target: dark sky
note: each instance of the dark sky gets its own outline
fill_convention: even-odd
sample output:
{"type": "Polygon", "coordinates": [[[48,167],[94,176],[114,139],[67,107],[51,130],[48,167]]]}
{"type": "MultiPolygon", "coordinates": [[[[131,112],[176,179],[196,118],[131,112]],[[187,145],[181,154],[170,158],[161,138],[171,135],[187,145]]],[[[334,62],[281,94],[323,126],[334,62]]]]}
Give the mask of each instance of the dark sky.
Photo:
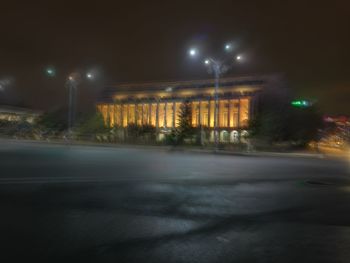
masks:
{"type": "Polygon", "coordinates": [[[94,94],[105,84],[125,82],[160,80],[183,80],[209,77],[205,69],[199,61],[190,61],[187,55],[188,46],[197,45],[209,54],[221,48],[226,41],[233,41],[237,46],[237,52],[243,53],[246,59],[244,63],[233,68],[227,75],[284,72],[291,87],[302,97],[317,98],[324,110],[330,113],[350,113],[349,103],[350,99],[350,6],[349,1],[334,0],[330,1],[224,1],[102,1],[21,1],[24,3],[3,0],[1,4],[0,15],[0,79],[11,78],[13,82],[0,96],[2,101],[21,104],[44,109],[64,104],[67,96],[64,86],[64,79],[70,71],[97,68],[101,76],[94,84],[80,83],[81,104],[89,102],[94,94]],[[58,71],[55,79],[47,78],[43,72],[47,65],[54,65],[58,71]]]}

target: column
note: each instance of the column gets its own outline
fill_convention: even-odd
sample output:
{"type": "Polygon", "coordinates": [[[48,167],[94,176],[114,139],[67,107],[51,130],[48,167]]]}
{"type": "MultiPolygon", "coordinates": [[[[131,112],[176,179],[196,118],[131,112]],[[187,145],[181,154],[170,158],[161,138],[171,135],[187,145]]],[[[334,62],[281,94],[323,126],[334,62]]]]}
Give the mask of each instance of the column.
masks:
{"type": "Polygon", "coordinates": [[[199,100],[198,107],[199,112],[198,115],[198,120],[199,118],[198,122],[198,126],[201,127],[202,125],[202,118],[201,107],[202,109],[201,104],[201,100],[199,100]]]}
{"type": "Polygon", "coordinates": [[[250,104],[249,111],[249,120],[250,120],[254,117],[255,111],[255,96],[251,96],[249,99],[250,104]]]}
{"type": "Polygon", "coordinates": [[[141,120],[141,124],[143,127],[144,123],[144,103],[140,104],[142,105],[141,108],[142,106],[141,113],[141,117],[142,115],[141,120]]]}
{"type": "Polygon", "coordinates": [[[173,119],[173,123],[172,128],[175,128],[176,114],[176,104],[174,100],[173,105],[173,117],[172,115],[173,119]]]}
{"type": "Polygon", "coordinates": [[[167,127],[167,102],[165,102],[164,111],[164,127],[167,127]]]}
{"type": "Polygon", "coordinates": [[[136,127],[138,124],[138,104],[139,103],[135,102],[134,107],[134,119],[135,121],[134,120],[136,127]]]}
{"type": "Polygon", "coordinates": [[[208,128],[210,128],[210,113],[211,115],[210,108],[211,105],[210,104],[210,99],[209,97],[208,104],[208,121],[207,119],[208,123],[208,128]]]}
{"type": "Polygon", "coordinates": [[[227,126],[230,127],[230,122],[231,108],[231,102],[229,98],[228,101],[228,112],[227,116],[228,120],[227,121],[227,126]]]}
{"type": "Polygon", "coordinates": [[[107,127],[110,128],[111,126],[110,127],[111,122],[110,115],[110,104],[108,104],[107,107],[107,119],[106,117],[107,123],[107,127]]]}
{"type": "Polygon", "coordinates": [[[126,126],[130,125],[129,124],[129,110],[130,106],[128,103],[126,106],[126,126]]]}
{"type": "Polygon", "coordinates": [[[217,121],[217,127],[220,128],[221,128],[220,118],[222,110],[222,107],[220,107],[221,101],[222,100],[218,100],[218,104],[217,108],[218,106],[217,113],[217,117],[216,115],[217,121]]]}
{"type": "Polygon", "coordinates": [[[159,100],[157,100],[156,111],[156,128],[159,129],[159,100]]]}
{"type": "Polygon", "coordinates": [[[118,111],[116,110],[118,110],[116,102],[115,101],[113,106],[114,108],[114,126],[118,126],[118,119],[117,115],[118,111]]]}
{"type": "Polygon", "coordinates": [[[120,103],[120,117],[121,127],[124,127],[123,110],[123,105],[124,104],[120,103]]]}
{"type": "Polygon", "coordinates": [[[114,125],[114,104],[109,104],[109,118],[110,122],[109,126],[111,129],[114,125]]]}
{"type": "Polygon", "coordinates": [[[148,114],[148,120],[149,118],[148,123],[150,126],[152,123],[152,104],[150,101],[148,104],[149,109],[148,114]]]}
{"type": "Polygon", "coordinates": [[[238,99],[238,109],[237,120],[238,118],[237,123],[237,127],[239,130],[240,126],[240,111],[241,105],[240,96],[238,99]]]}

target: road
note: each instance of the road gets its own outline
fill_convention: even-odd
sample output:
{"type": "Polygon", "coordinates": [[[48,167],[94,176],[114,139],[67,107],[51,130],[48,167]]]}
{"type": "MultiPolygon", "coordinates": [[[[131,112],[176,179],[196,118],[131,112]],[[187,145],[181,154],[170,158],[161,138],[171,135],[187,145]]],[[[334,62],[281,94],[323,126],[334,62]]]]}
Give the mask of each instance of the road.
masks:
{"type": "Polygon", "coordinates": [[[177,262],[270,262],[350,262],[350,195],[349,162],[343,159],[257,157],[229,156],[181,152],[173,152],[151,149],[94,147],[90,146],[69,146],[2,141],[0,145],[0,237],[1,245],[0,262],[59,262],[177,262]]]}

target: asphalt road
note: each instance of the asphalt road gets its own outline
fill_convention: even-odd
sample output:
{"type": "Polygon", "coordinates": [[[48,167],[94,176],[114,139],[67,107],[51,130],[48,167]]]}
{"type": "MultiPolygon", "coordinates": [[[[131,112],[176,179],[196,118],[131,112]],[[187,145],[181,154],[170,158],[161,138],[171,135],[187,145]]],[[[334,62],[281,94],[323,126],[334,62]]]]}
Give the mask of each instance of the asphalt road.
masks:
{"type": "Polygon", "coordinates": [[[350,198],[349,161],[314,158],[285,158],[228,156],[160,151],[153,149],[90,147],[80,146],[63,146],[27,143],[9,143],[2,141],[0,147],[0,262],[165,262],[169,263],[194,262],[350,262],[350,198]]]}

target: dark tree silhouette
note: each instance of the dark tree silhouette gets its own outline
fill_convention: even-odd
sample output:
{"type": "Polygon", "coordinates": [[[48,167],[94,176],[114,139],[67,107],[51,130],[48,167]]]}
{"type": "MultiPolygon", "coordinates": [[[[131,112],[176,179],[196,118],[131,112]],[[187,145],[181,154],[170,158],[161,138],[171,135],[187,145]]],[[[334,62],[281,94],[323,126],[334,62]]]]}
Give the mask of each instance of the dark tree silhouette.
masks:
{"type": "Polygon", "coordinates": [[[181,105],[179,110],[178,117],[179,120],[178,127],[176,130],[176,139],[178,143],[182,143],[187,138],[192,138],[195,132],[193,125],[192,127],[192,107],[190,102],[188,101],[184,101],[181,105]]]}

